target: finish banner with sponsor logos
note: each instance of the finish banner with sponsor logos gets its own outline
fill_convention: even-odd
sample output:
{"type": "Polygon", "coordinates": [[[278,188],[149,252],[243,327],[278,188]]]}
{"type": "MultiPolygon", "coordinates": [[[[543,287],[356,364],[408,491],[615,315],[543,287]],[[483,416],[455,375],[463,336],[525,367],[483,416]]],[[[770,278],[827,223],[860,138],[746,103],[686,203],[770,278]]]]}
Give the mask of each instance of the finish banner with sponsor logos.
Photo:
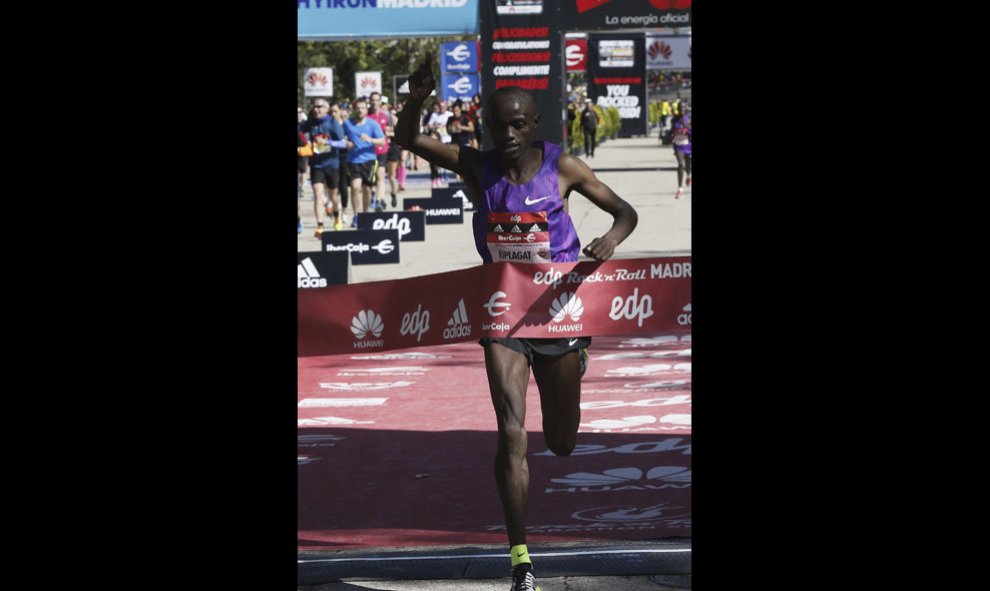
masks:
{"type": "Polygon", "coordinates": [[[298,291],[298,356],[334,355],[359,351],[380,351],[474,340],[484,337],[560,338],[622,334],[647,334],[691,326],[691,257],[656,258],[533,264],[501,262],[463,270],[385,282],[376,282],[298,291]]]}

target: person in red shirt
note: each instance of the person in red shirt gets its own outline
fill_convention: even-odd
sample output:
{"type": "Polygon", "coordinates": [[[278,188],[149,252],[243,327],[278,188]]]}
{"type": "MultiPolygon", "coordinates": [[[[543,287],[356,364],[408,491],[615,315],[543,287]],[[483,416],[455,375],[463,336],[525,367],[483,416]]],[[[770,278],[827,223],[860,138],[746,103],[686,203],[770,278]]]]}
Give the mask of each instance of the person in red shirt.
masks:
{"type": "MultiPolygon", "coordinates": [[[[372,202],[372,211],[382,211],[385,207],[385,179],[387,164],[387,156],[389,149],[390,138],[394,136],[394,127],[391,115],[382,107],[381,94],[377,92],[372,92],[369,97],[369,109],[367,117],[378,122],[385,136],[385,142],[381,145],[375,145],[375,153],[377,161],[374,183],[376,194],[372,202]]],[[[393,205],[396,203],[393,197],[393,205]]]]}

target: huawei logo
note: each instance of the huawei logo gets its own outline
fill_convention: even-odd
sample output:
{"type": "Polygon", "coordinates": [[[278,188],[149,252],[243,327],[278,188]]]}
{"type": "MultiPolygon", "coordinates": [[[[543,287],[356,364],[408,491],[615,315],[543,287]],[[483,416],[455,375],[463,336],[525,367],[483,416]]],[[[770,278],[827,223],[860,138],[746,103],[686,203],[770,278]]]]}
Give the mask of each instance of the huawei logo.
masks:
{"type": "Polygon", "coordinates": [[[662,41],[654,41],[647,50],[651,59],[657,59],[658,55],[662,55],[662,59],[669,60],[672,53],[672,49],[669,45],[662,41]]]}
{"type": "Polygon", "coordinates": [[[377,80],[372,77],[365,77],[360,80],[360,86],[362,90],[367,89],[375,89],[377,86],[377,80]]]}
{"type": "Polygon", "coordinates": [[[313,72],[308,76],[306,80],[307,84],[314,86],[326,86],[329,82],[329,80],[325,74],[318,72],[313,72]]]}
{"type": "Polygon", "coordinates": [[[352,320],[351,331],[357,339],[363,339],[370,334],[377,338],[380,337],[383,331],[383,322],[381,316],[372,310],[361,310],[352,320]]]}
{"type": "Polygon", "coordinates": [[[583,304],[580,298],[571,292],[565,292],[558,298],[553,300],[549,313],[554,323],[559,323],[565,320],[568,316],[575,322],[579,321],[584,311],[583,304]]]}

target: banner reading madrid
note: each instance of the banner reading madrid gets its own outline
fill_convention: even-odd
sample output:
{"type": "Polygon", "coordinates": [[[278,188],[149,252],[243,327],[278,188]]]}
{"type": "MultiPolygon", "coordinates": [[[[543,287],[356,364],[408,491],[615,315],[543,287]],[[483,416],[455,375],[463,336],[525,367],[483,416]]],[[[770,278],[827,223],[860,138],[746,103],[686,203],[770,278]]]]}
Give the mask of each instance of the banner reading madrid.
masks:
{"type": "Polygon", "coordinates": [[[376,282],[298,291],[297,356],[331,355],[359,351],[380,351],[474,340],[484,337],[560,338],[586,336],[645,334],[691,326],[691,257],[665,257],[657,258],[536,264],[498,262],[462,270],[386,282],[376,282]]]}
{"type": "Polygon", "coordinates": [[[297,36],[300,40],[324,40],[384,37],[472,34],[478,32],[478,0],[297,0],[298,31],[297,36]]]}

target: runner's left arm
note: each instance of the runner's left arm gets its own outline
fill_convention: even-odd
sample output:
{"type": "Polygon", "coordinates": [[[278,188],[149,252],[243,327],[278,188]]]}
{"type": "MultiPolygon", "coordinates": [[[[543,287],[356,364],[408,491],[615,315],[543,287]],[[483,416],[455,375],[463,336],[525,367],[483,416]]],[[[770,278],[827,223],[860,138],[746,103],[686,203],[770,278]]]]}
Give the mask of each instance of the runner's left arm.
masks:
{"type": "Polygon", "coordinates": [[[638,223],[638,214],[632,206],[620,197],[609,187],[598,179],[586,163],[571,155],[563,154],[558,161],[560,186],[566,188],[564,198],[568,197],[571,191],[575,191],[583,195],[601,209],[612,215],[614,219],[612,226],[603,236],[594,238],[582,251],[589,257],[601,261],[611,258],[616,247],[630,235],[638,223]]]}

